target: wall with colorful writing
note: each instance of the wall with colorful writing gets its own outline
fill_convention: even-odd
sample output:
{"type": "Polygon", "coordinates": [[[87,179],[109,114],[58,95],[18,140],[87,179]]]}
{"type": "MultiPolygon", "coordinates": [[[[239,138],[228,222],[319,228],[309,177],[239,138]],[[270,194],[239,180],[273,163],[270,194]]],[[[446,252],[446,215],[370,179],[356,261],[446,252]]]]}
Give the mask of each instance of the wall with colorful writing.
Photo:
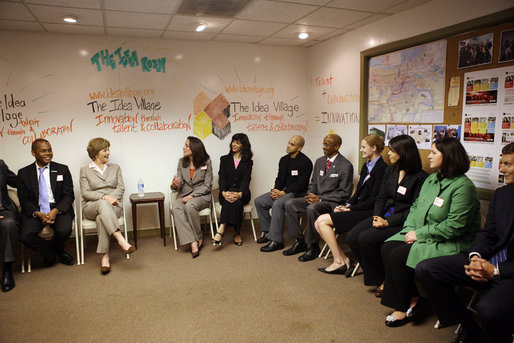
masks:
{"type": "MultiPolygon", "coordinates": [[[[199,43],[193,42],[6,32],[2,32],[0,58],[0,154],[12,170],[16,171],[34,160],[30,153],[30,143],[37,138],[46,138],[52,143],[55,161],[68,164],[74,178],[76,195],[79,195],[79,169],[90,162],[85,149],[90,138],[101,136],[111,140],[111,162],[121,165],[126,187],[125,205],[128,211],[128,195],[137,191],[138,178],[143,178],[146,190],[167,193],[187,136],[193,135],[202,139],[212,159],[214,171],[218,171],[219,157],[228,153],[230,138],[236,132],[248,133],[255,154],[251,188],[255,196],[272,188],[279,160],[284,153],[289,136],[296,134],[307,135],[307,108],[306,49],[285,48],[226,43],[199,43]]],[[[148,227],[158,227],[157,219],[152,211],[142,224],[148,227]]]]}

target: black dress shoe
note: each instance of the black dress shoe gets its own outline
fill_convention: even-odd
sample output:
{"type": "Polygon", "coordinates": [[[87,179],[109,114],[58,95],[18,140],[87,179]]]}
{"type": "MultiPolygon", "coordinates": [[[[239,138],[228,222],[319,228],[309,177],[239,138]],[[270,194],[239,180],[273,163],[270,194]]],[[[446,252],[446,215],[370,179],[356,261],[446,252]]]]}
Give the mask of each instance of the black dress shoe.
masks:
{"type": "Polygon", "coordinates": [[[406,313],[407,313],[407,317],[412,318],[418,313],[423,306],[425,302],[425,300],[423,297],[419,297],[417,302],[415,306],[409,308],[406,313]]]}
{"type": "Polygon", "coordinates": [[[352,274],[356,264],[355,263],[351,258],[350,260],[350,264],[347,269],[345,273],[345,277],[347,278],[351,277],[352,274]]]}
{"type": "Polygon", "coordinates": [[[326,270],[326,268],[318,268],[318,270],[324,273],[331,274],[345,274],[348,268],[347,268],[346,264],[345,264],[340,267],[336,269],[329,271],[326,270]]]}
{"type": "Polygon", "coordinates": [[[285,248],[283,243],[276,242],[274,241],[270,241],[268,244],[260,248],[260,251],[263,252],[271,252],[285,248]]]}
{"type": "Polygon", "coordinates": [[[303,242],[296,241],[291,248],[287,249],[288,250],[283,251],[283,255],[288,256],[294,255],[307,250],[307,246],[305,242],[301,241],[303,242]]]}
{"type": "Polygon", "coordinates": [[[315,259],[319,256],[320,252],[320,249],[318,245],[314,244],[304,253],[304,254],[298,257],[298,260],[302,262],[305,262],[310,261],[315,259]]]}
{"type": "Polygon", "coordinates": [[[12,273],[13,272],[9,269],[4,268],[2,272],[0,283],[1,283],[1,288],[2,292],[8,292],[14,288],[15,286],[15,282],[12,273]]]}
{"type": "Polygon", "coordinates": [[[263,236],[260,237],[257,241],[258,244],[262,244],[267,243],[271,241],[268,237],[268,233],[266,231],[263,236]]]}
{"type": "Polygon", "coordinates": [[[72,256],[63,250],[62,252],[57,254],[58,257],[61,263],[66,265],[70,266],[74,265],[74,260],[73,256],[72,256]]]}
{"type": "Polygon", "coordinates": [[[388,315],[385,322],[386,326],[391,327],[399,327],[404,325],[408,323],[409,319],[410,318],[406,316],[405,318],[398,320],[400,319],[396,319],[390,315],[388,315]]]}

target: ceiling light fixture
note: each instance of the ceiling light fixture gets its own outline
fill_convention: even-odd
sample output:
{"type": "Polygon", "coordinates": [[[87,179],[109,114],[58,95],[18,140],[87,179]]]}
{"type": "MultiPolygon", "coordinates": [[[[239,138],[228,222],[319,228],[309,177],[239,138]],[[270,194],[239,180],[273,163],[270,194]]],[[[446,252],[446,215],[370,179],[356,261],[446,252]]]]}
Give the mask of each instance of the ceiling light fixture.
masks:
{"type": "Polygon", "coordinates": [[[298,38],[303,40],[308,38],[309,36],[310,35],[306,32],[301,32],[300,34],[299,32],[298,38]]]}
{"type": "Polygon", "coordinates": [[[201,23],[196,27],[195,31],[196,29],[196,32],[201,32],[205,30],[207,26],[207,24],[201,23]]]}
{"type": "Polygon", "coordinates": [[[78,19],[78,17],[74,16],[73,16],[68,15],[63,17],[63,21],[64,21],[68,23],[76,23],[78,19]]]}

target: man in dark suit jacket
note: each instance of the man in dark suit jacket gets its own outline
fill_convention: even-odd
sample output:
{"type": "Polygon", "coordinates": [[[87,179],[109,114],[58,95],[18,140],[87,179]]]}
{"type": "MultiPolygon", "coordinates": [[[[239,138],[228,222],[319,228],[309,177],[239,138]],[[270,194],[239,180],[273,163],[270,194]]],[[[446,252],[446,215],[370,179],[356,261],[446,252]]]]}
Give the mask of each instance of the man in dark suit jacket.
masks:
{"type": "Polygon", "coordinates": [[[15,205],[8,195],[7,185],[16,188],[17,186],[16,174],[9,170],[9,169],[2,159],[0,162],[0,253],[4,256],[4,260],[0,282],[2,291],[7,292],[14,288],[15,284],[12,272],[12,265],[15,260],[15,254],[18,231],[17,219],[18,211],[15,205]]]}
{"type": "Polygon", "coordinates": [[[74,265],[74,258],[64,251],[65,242],[71,234],[72,229],[74,192],[71,174],[67,166],[52,161],[53,155],[52,148],[49,142],[43,139],[37,139],[32,144],[32,154],[35,158],[35,162],[23,168],[18,171],[18,194],[22,211],[20,230],[20,241],[27,246],[37,251],[43,256],[45,266],[53,265],[58,257],[61,263],[68,265],[74,265]],[[39,233],[46,225],[50,225],[55,232],[50,242],[40,237],[39,233]],[[40,194],[40,190],[45,190],[45,192],[40,194]]]}
{"type": "Polygon", "coordinates": [[[501,171],[504,175],[506,186],[497,189],[490,204],[485,227],[475,238],[470,249],[466,253],[429,259],[418,264],[416,268],[416,274],[428,296],[435,304],[440,323],[443,327],[461,322],[463,330],[456,341],[467,342],[506,342],[511,343],[514,330],[514,213],[513,209],[514,199],[514,143],[510,143],[503,148],[501,171]],[[483,329],[482,331],[455,293],[454,289],[455,285],[471,287],[483,294],[475,307],[483,329]]]}
{"type": "Polygon", "coordinates": [[[280,159],[279,164],[279,169],[274,188],[270,191],[256,198],[254,202],[259,218],[261,230],[264,235],[258,239],[258,243],[269,243],[260,249],[263,252],[272,252],[283,248],[283,228],[285,213],[285,202],[290,199],[299,197],[303,197],[306,193],[312,169],[312,163],[308,157],[301,152],[305,142],[304,137],[296,135],[290,138],[286,150],[287,154],[280,159]],[[269,212],[270,207],[272,210],[272,217],[269,212]]]}
{"type": "Polygon", "coordinates": [[[341,137],[336,134],[328,134],[323,141],[323,151],[325,156],[319,158],[315,162],[311,181],[308,188],[308,194],[303,198],[297,198],[288,200],[285,205],[287,218],[287,231],[290,238],[295,237],[296,241],[290,249],[283,251],[283,254],[287,256],[296,254],[303,251],[307,251],[297,259],[302,262],[309,261],[314,259],[320,254],[319,241],[320,238],[315,229],[314,223],[319,215],[330,212],[338,205],[346,202],[352,193],[353,187],[353,165],[343,156],[338,151],[342,143],[341,137]],[[306,212],[307,222],[305,238],[304,238],[300,224],[300,213],[306,212]],[[307,250],[307,244],[311,245],[307,250]]]}

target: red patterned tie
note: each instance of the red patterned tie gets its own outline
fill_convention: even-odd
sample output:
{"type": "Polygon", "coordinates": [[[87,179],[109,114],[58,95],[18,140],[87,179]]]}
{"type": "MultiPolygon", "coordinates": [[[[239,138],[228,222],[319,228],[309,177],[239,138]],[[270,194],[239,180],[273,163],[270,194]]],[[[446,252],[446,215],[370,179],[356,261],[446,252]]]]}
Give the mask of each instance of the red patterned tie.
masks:
{"type": "Polygon", "coordinates": [[[325,173],[327,173],[332,163],[330,160],[327,160],[326,164],[325,173]]]}

